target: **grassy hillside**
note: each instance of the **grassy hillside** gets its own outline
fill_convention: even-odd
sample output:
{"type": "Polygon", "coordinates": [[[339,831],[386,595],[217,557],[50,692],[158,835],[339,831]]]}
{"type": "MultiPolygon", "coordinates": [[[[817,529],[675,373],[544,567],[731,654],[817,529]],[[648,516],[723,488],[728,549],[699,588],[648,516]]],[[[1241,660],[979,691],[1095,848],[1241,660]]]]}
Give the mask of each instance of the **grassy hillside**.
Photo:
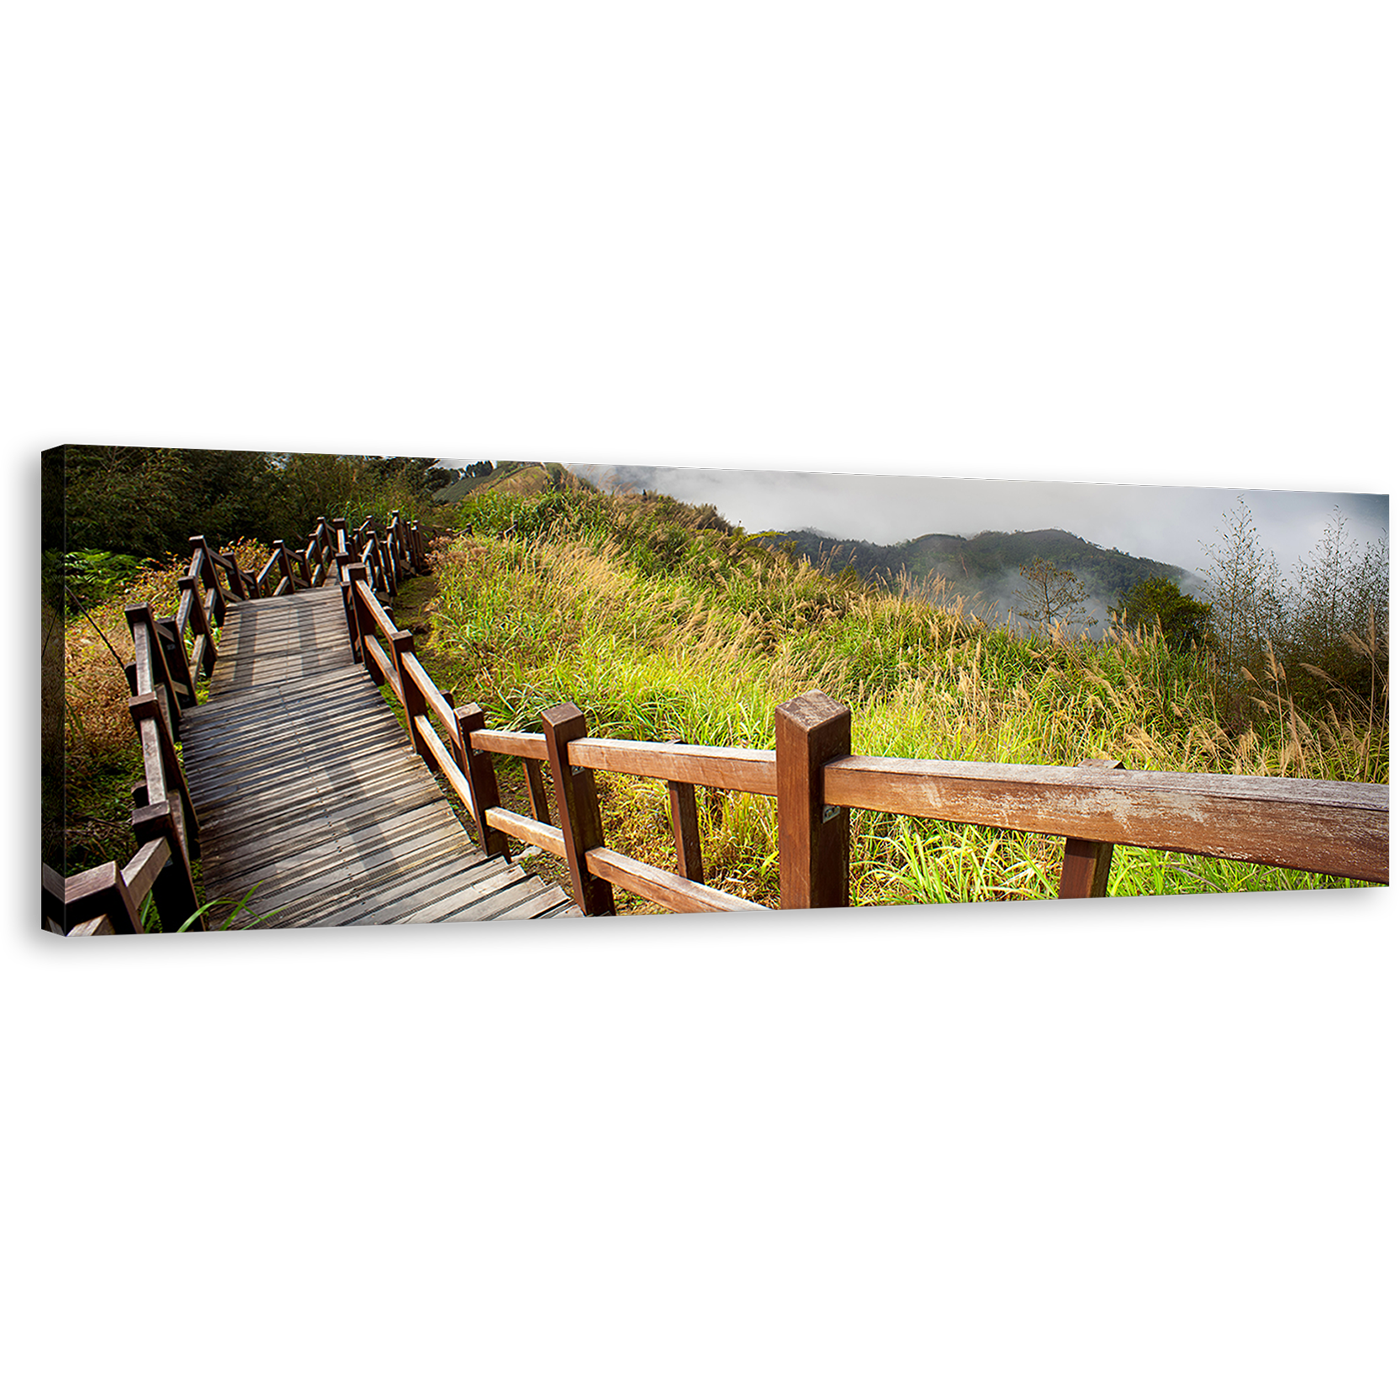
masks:
{"type": "Polygon", "coordinates": [[[433,493],[433,502],[440,505],[455,505],[474,492],[490,490],[517,496],[529,496],[548,490],[563,471],[562,465],[555,463],[501,461],[495,463],[489,475],[480,477],[469,475],[433,493]]]}
{"type": "MultiPolygon", "coordinates": [[[[1156,637],[1115,633],[1099,645],[1017,637],[978,621],[947,599],[868,589],[853,573],[832,577],[729,526],[709,507],[687,507],[663,497],[609,496],[566,479],[562,488],[525,498],[490,489],[474,492],[459,506],[462,535],[439,546],[426,656],[439,684],[483,705],[493,725],[537,729],[540,710],[566,699],[578,703],[596,735],[772,748],[774,706],[814,687],[851,706],[856,753],[1071,765],[1093,756],[1119,757],[1130,767],[1388,781],[1387,712],[1342,706],[1320,716],[1299,713],[1277,676],[1258,686],[1253,719],[1228,728],[1217,709],[1207,655],[1173,653],[1156,637]]],[[[1061,842],[867,813],[853,813],[853,899],[861,904],[1053,895],[1061,842]]],[[[745,794],[711,794],[701,807],[707,879],[724,889],[776,904],[777,861],[773,801],[745,794]]],[[[1112,894],[1291,888],[1333,883],[1319,877],[1123,848],[1115,861],[1112,894]]],[[[600,774],[608,843],[662,866],[672,861],[665,789],[658,783],[600,774]]]]}

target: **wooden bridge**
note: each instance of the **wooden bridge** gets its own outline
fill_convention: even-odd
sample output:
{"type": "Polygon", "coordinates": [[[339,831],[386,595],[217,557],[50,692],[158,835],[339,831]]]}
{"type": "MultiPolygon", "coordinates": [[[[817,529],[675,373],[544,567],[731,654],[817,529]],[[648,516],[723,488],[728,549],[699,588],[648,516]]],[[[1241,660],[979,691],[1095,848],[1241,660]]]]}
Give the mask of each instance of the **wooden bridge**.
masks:
{"type": "Polygon", "coordinates": [[[617,887],[678,913],[764,909],[705,882],[696,786],[760,794],[776,799],[781,907],[844,907],[849,899],[850,810],[860,809],[1062,837],[1059,897],[1104,897],[1116,843],[1218,857],[1380,883],[1388,882],[1388,786],[1362,783],[1127,770],[1110,760],[1092,759],[1075,768],[852,755],[850,710],[815,691],[777,706],[772,751],[589,737],[585,715],[570,702],[545,710],[538,733],[488,729],[479,705],[459,706],[435,684],[385,605],[404,576],[427,566],[421,536],[395,514],[380,539],[369,520],[357,530],[324,518],[299,552],[279,542],[257,576],[197,537],[177,616],[156,620],[148,605],[127,609],[137,659],[128,670],[146,777],[133,793],[137,857],[64,879],[44,869],[45,919],[71,934],[141,932],[140,903],[151,893],[165,928],[202,927],[191,862],[198,855],[208,895],[244,905],[238,919],[288,926],[612,915],[617,887]],[[601,770],[661,781],[669,791],[676,864],[668,871],[607,848],[595,776],[601,770]],[[557,856],[570,872],[568,895],[511,864],[507,837],[557,856]],[[493,756],[521,760],[529,791],[529,816],[501,805],[493,756]],[[443,791],[454,793],[473,824],[473,845],[443,791]],[[405,715],[402,727],[381,696],[391,691],[405,715]],[[196,703],[199,677],[211,679],[206,703],[196,703]]]}
{"type": "Polygon", "coordinates": [[[187,711],[183,719],[183,755],[189,790],[199,821],[206,896],[236,904],[247,896],[247,914],[283,926],[443,922],[578,915],[569,896],[500,856],[487,857],[474,846],[365,669],[354,661],[339,589],[314,589],[277,598],[238,603],[225,623],[208,702],[187,711]]]}
{"type": "MultiPolygon", "coordinates": [[[[60,883],[69,934],[140,931],[139,905],[154,891],[166,927],[220,923],[218,909],[236,909],[235,924],[286,927],[579,917],[571,896],[497,853],[487,855],[471,840],[360,659],[343,577],[353,567],[403,652],[408,634],[398,632],[372,590],[392,592],[422,557],[421,539],[395,516],[384,538],[323,521],[303,552],[277,546],[267,568],[253,576],[197,539],[178,617],[156,621],[146,605],[127,610],[137,658],[129,669],[133,718],[141,736],[147,780],[136,789],[134,824],[143,847],[125,870],[103,866],[60,883]],[[191,866],[197,856],[210,917],[199,916],[191,866]],[[196,704],[196,681],[208,677],[207,700],[196,704]]],[[[45,913],[56,916],[60,879],[45,870],[45,913]]]]}

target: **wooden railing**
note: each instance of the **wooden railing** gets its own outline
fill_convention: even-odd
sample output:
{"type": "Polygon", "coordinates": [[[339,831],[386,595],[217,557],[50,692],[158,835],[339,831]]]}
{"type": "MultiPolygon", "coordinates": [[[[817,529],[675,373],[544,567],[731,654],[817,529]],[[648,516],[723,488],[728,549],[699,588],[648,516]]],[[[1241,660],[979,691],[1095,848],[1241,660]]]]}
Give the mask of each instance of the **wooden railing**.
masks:
{"type": "Polygon", "coordinates": [[[849,903],[850,810],[859,809],[1049,835],[1064,840],[1058,891],[1061,898],[1106,896],[1114,847],[1119,844],[1250,862],[1378,883],[1388,883],[1388,786],[1378,784],[1126,770],[1111,759],[1091,759],[1076,767],[957,762],[851,755],[851,711],[815,690],[777,707],[773,751],[591,738],[581,709],[569,702],[543,711],[540,734],[488,729],[479,705],[460,706],[438,688],[414,652],[413,640],[379,604],[363,565],[349,567],[343,587],[354,655],[401,702],[414,748],[446,781],[470,813],[485,851],[506,854],[505,835],[565,860],[574,898],[585,915],[614,914],[614,886],[676,912],[713,912],[765,908],[705,883],[695,791],[697,786],[776,798],[781,908],[843,907],[849,903]],[[606,847],[595,776],[600,770],[666,782],[677,863],[672,871],[649,865],[606,847]],[[531,808],[530,816],[501,807],[493,754],[523,760],[531,808]],[[559,822],[550,817],[550,787],[559,822]]]}
{"type": "Polygon", "coordinates": [[[141,904],[151,893],[165,929],[205,927],[192,874],[199,853],[198,824],[176,749],[180,734],[180,712],[198,703],[197,681],[212,674],[218,659],[216,634],[232,602],[278,596],[298,589],[340,584],[352,566],[378,590],[392,596],[406,577],[426,569],[426,547],[417,521],[404,522],[396,511],[380,536],[371,517],[352,530],[344,519],[319,519],[304,548],[293,550],[279,539],[257,573],[243,569],[234,555],[215,550],[204,536],[192,537],[190,561],[178,582],[180,603],[175,616],[155,618],[149,603],[125,609],[136,659],[125,668],[132,697],[128,705],[141,745],[143,778],[133,789],[132,827],[139,849],[126,867],[111,862],[66,878],[44,865],[42,872],[42,911],[45,924],[74,936],[142,932],[141,904]]]}

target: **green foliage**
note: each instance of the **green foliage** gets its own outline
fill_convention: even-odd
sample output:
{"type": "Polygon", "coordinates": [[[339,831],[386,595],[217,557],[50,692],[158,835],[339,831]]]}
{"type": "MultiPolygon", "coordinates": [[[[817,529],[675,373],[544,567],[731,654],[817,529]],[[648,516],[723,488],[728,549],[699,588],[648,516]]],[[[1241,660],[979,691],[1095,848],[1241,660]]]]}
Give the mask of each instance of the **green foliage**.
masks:
{"type": "Polygon", "coordinates": [[[60,557],[53,550],[44,556],[44,570],[57,570],[61,577],[67,608],[71,612],[106,601],[131,583],[147,563],[134,556],[93,549],[69,551],[60,557]]]}
{"type": "MultiPolygon", "coordinates": [[[[188,932],[215,909],[225,911],[219,916],[222,921],[215,926],[221,930],[228,930],[236,925],[243,928],[254,927],[271,919],[280,911],[270,911],[250,918],[246,917],[247,907],[251,899],[263,882],[258,882],[239,900],[228,898],[210,900],[200,906],[179,927],[178,932],[188,932]]],[[[148,912],[143,907],[143,918],[148,912]]],[[[150,913],[156,918],[153,908],[150,913]]]]}
{"type": "Polygon", "coordinates": [[[189,537],[202,533],[217,543],[245,537],[269,546],[278,537],[297,544],[320,514],[356,520],[400,506],[426,517],[430,509],[428,477],[434,458],[72,446],[46,457],[44,549],[60,553],[92,550],[156,560],[187,553],[189,537]],[[49,509],[51,494],[65,509],[49,509]]]}
{"type": "Polygon", "coordinates": [[[1122,623],[1132,627],[1143,626],[1158,628],[1170,646],[1177,651],[1183,651],[1206,644],[1212,608],[1210,604],[1202,603],[1182,593],[1177,583],[1169,578],[1160,576],[1140,581],[1120,597],[1118,606],[1122,623]]]}
{"type": "Polygon", "coordinates": [[[188,456],[177,451],[74,446],[64,451],[63,499],[66,507],[66,538],[44,541],[44,547],[69,552],[78,549],[95,549],[157,559],[173,551],[182,537],[196,532],[194,528],[181,530],[188,506],[213,504],[198,488],[198,477],[188,456]]]}

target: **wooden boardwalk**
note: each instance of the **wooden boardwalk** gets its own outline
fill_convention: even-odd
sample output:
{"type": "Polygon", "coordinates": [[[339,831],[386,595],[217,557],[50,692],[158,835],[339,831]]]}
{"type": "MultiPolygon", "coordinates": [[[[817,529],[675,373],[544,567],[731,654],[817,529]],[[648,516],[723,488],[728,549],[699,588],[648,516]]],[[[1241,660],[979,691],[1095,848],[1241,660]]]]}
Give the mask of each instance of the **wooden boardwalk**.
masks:
{"type": "MultiPolygon", "coordinates": [[[[260,920],[273,927],[446,922],[579,916],[569,895],[499,856],[488,858],[474,845],[366,671],[353,661],[340,589],[331,586],[232,605],[223,628],[208,702],[181,713],[185,773],[200,827],[206,897],[241,901],[253,891],[240,925],[260,920]]],[[[215,909],[210,924],[223,922],[215,909]]]]}

